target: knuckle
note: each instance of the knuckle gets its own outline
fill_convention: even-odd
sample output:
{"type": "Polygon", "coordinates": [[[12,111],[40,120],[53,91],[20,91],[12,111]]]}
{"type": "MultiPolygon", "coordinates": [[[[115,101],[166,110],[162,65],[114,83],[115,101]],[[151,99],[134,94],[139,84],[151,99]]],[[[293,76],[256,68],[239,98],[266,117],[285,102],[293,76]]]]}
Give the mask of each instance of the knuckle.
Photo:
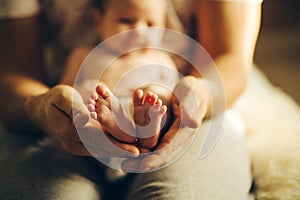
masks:
{"type": "Polygon", "coordinates": [[[63,85],[60,85],[53,88],[53,92],[54,92],[56,97],[56,101],[59,102],[63,101],[68,100],[73,97],[73,91],[72,87],[63,85]]]}
{"type": "Polygon", "coordinates": [[[65,114],[70,114],[72,110],[73,94],[72,90],[66,86],[57,86],[57,88],[54,88],[54,90],[50,97],[52,100],[52,105],[61,111],[67,113],[65,114]],[[65,88],[67,89],[64,89],[65,88]]]}
{"type": "Polygon", "coordinates": [[[62,91],[62,92],[57,94],[57,99],[56,97],[57,102],[61,103],[65,101],[68,101],[70,96],[70,94],[64,91],[62,91]]]}
{"type": "Polygon", "coordinates": [[[195,128],[196,129],[200,128],[201,124],[200,120],[196,120],[192,126],[192,128],[195,128]]]}
{"type": "Polygon", "coordinates": [[[183,125],[184,124],[188,127],[193,129],[197,129],[200,128],[201,124],[201,121],[196,119],[186,119],[183,121],[183,125]]]}

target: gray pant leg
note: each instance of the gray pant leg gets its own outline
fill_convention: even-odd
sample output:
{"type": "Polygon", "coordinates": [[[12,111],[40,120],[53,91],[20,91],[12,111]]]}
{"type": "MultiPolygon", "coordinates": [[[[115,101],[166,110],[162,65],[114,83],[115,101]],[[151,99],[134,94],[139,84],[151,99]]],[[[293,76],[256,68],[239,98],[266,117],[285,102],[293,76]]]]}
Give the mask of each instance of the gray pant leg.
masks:
{"type": "Polygon", "coordinates": [[[248,198],[249,191],[252,180],[250,173],[250,166],[246,146],[243,135],[238,127],[234,127],[231,120],[227,118],[224,125],[222,134],[217,144],[211,153],[205,159],[201,160],[199,158],[200,149],[205,133],[209,127],[209,123],[205,122],[200,130],[197,132],[198,136],[195,140],[190,149],[186,152],[184,156],[171,165],[163,169],[151,173],[138,174],[129,193],[128,200],[138,200],[142,199],[153,200],[163,199],[178,200],[186,199],[191,200],[243,200],[248,198]]]}
{"type": "Polygon", "coordinates": [[[96,179],[99,175],[89,162],[85,158],[73,156],[65,152],[61,149],[50,139],[36,139],[30,138],[20,135],[12,134],[2,130],[0,133],[0,199],[28,199],[32,200],[37,199],[50,200],[63,199],[74,199],[78,200],[83,199],[100,199],[100,194],[96,179]]]}

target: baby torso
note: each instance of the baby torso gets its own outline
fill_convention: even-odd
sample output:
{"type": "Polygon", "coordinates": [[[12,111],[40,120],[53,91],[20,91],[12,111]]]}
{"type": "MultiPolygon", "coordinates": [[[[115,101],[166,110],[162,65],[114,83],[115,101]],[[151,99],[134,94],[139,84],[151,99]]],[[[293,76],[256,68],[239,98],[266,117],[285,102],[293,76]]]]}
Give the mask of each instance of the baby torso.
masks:
{"type": "Polygon", "coordinates": [[[155,84],[160,85],[164,87],[169,90],[173,90],[173,88],[178,81],[179,77],[176,65],[168,54],[164,52],[157,50],[147,50],[144,52],[137,52],[122,56],[117,59],[112,61],[110,65],[106,66],[102,66],[102,72],[99,78],[99,80],[104,82],[114,93],[116,95],[120,97],[130,95],[135,89],[143,87],[147,85],[155,84]]]}

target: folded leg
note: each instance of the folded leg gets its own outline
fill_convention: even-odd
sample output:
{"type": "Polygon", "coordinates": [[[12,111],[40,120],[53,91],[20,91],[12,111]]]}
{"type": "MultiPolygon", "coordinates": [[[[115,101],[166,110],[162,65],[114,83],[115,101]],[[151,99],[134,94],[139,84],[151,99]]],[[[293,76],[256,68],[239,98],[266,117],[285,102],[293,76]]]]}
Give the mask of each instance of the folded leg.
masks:
{"type": "Polygon", "coordinates": [[[74,199],[82,200],[89,199],[101,200],[102,190],[101,186],[102,178],[99,173],[100,169],[91,163],[89,159],[77,156],[73,156],[65,152],[59,147],[49,138],[31,138],[27,136],[10,133],[2,131],[0,135],[0,193],[1,199],[45,199],[43,200],[74,199]]]}
{"type": "Polygon", "coordinates": [[[211,153],[204,159],[199,159],[199,155],[202,142],[204,141],[205,135],[211,124],[207,120],[203,125],[201,129],[197,132],[198,135],[191,147],[181,158],[169,166],[157,171],[146,173],[137,174],[127,199],[134,200],[142,199],[155,200],[161,199],[168,200],[180,200],[184,199],[195,200],[218,200],[222,199],[239,200],[244,200],[248,198],[252,179],[250,173],[250,165],[244,139],[240,129],[234,127],[228,118],[225,121],[221,136],[218,142],[211,153]]]}

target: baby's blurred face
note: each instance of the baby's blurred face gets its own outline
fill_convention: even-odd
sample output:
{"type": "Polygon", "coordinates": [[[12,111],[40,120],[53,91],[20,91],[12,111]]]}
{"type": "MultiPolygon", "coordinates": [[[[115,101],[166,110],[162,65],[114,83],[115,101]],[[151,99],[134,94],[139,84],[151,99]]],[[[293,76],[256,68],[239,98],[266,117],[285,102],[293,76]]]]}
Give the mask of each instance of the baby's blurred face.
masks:
{"type": "MultiPolygon", "coordinates": [[[[102,23],[99,25],[98,30],[99,35],[102,41],[114,35],[125,31],[134,30],[129,33],[127,37],[127,46],[136,45],[142,45],[147,46],[149,42],[153,42],[153,37],[146,31],[142,29],[146,28],[155,27],[164,28],[166,27],[167,5],[167,0],[109,0],[106,6],[105,12],[102,16],[102,23]]],[[[161,39],[161,35],[156,34],[154,43],[159,39],[161,39]]]]}

